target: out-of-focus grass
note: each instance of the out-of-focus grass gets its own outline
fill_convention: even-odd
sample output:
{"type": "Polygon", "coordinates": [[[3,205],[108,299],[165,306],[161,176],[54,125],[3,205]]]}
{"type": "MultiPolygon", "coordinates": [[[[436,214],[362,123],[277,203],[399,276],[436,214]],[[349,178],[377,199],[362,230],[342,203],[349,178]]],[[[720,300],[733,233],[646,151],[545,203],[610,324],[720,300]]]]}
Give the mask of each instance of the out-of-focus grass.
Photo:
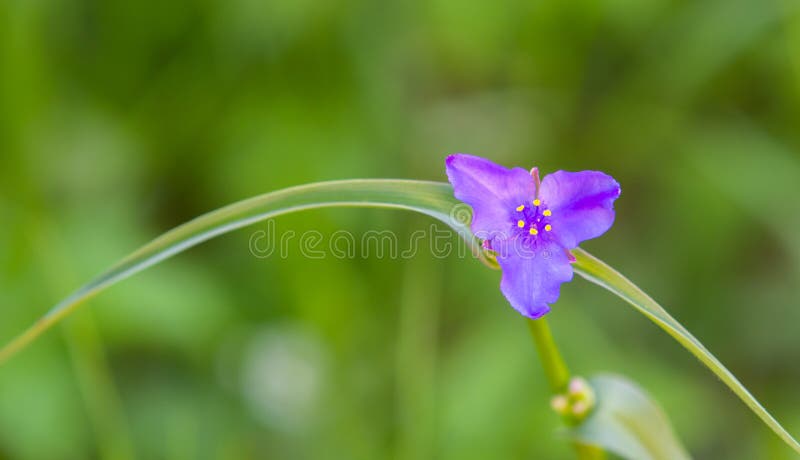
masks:
{"type": "MultiPolygon", "coordinates": [[[[608,235],[586,247],[625,273],[664,304],[726,363],[794,433],[800,432],[796,387],[800,377],[797,325],[798,192],[800,155],[800,15],[794,2],[618,0],[549,1],[465,7],[464,2],[190,2],[74,2],[10,0],[0,4],[0,339],[9,339],[64,294],[151,237],[204,211],[247,196],[299,183],[346,177],[400,177],[442,180],[444,155],[458,150],[484,155],[510,165],[606,170],[623,184],[617,223],[608,235]]],[[[255,259],[248,250],[249,230],[212,241],[125,283],[91,302],[93,327],[78,318],[61,334],[52,333],[0,369],[0,458],[112,458],[128,441],[139,457],[202,457],[357,458],[569,458],[569,449],[551,435],[558,420],[549,412],[543,378],[522,322],[497,292],[498,276],[477,263],[419,253],[413,260],[305,259],[294,245],[288,258],[255,259]],[[119,421],[111,438],[97,429],[97,406],[119,421]],[[90,365],[97,356],[109,367],[104,375],[90,365]],[[103,397],[119,398],[118,410],[101,401],[103,397]]],[[[582,374],[614,369],[637,380],[662,402],[690,450],[699,458],[790,458],[790,453],[706,371],[662,333],[598,289],[580,281],[568,286],[550,318],[572,370],[582,374]]],[[[387,210],[314,211],[277,220],[278,231],[396,230],[402,239],[431,222],[387,210]]]]}

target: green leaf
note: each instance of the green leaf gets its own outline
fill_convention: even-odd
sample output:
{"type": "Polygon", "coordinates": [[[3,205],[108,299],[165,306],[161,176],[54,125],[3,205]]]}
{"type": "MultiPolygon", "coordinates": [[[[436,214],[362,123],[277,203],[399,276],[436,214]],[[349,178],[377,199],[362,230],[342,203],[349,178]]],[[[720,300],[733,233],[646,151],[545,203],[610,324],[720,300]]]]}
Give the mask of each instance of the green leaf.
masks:
{"type": "MultiPolygon", "coordinates": [[[[235,203],[203,215],[171,230],[132,253],[61,301],[29,328],[0,349],[0,365],[66,316],[82,303],[118,282],[189,248],[214,237],[272,217],[296,211],[326,207],[378,207],[411,210],[433,217],[452,227],[469,245],[474,255],[490,267],[497,268],[496,262],[482,251],[477,241],[469,230],[470,209],[455,199],[450,185],[445,183],[407,180],[372,179],[338,181],[315,183],[272,192],[235,203]]],[[[578,259],[574,266],[576,273],[618,295],[666,331],[698,358],[718,376],[776,433],[796,451],[800,453],[800,446],[727,369],[695,338],[663,309],[626,278],[584,251],[577,249],[573,252],[578,259]]]]}
{"type": "Polygon", "coordinates": [[[577,260],[573,265],[575,272],[590,281],[608,290],[623,299],[665,331],[695,356],[716,375],[773,431],[785,442],[800,454],[800,445],[774,418],[727,368],[697,339],[656,302],[629,280],[595,257],[579,248],[572,251],[577,260]]]}
{"type": "Polygon", "coordinates": [[[601,375],[590,378],[589,383],[595,393],[597,405],[589,417],[578,426],[569,430],[568,435],[576,442],[598,446],[625,458],[641,460],[681,460],[690,458],[688,454],[677,438],[665,414],[643,389],[624,377],[612,375],[601,375]]]}
{"type": "Polygon", "coordinates": [[[450,184],[435,182],[407,180],[369,179],[365,180],[348,180],[314,183],[268,193],[232,204],[200,216],[167,232],[129,255],[58,303],[32,326],[0,349],[0,365],[67,315],[83,302],[118,282],[189,248],[214,237],[278,215],[315,208],[332,207],[378,207],[410,210],[431,216],[451,226],[470,246],[474,255],[490,266],[494,266],[492,258],[486,258],[467,226],[472,215],[469,207],[455,200],[450,184]]]}

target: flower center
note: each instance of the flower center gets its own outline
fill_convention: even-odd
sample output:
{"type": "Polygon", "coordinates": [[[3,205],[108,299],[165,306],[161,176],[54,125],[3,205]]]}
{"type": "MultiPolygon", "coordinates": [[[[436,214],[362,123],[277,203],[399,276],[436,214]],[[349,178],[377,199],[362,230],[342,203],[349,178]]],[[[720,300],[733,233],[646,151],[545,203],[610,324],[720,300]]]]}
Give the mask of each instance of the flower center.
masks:
{"type": "Polygon", "coordinates": [[[535,236],[539,235],[543,232],[549,232],[553,229],[548,218],[552,215],[552,211],[542,204],[541,200],[537,198],[533,200],[530,204],[521,204],[515,208],[516,226],[522,234],[526,235],[535,236]]]}

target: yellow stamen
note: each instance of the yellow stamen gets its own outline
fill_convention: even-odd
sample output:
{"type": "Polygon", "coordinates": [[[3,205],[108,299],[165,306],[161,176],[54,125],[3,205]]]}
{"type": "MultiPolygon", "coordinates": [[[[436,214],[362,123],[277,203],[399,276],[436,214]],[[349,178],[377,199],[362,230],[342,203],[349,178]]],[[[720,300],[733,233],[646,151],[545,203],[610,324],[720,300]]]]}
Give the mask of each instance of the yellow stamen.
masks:
{"type": "Polygon", "coordinates": [[[549,231],[548,232],[552,230],[552,228],[550,224],[546,224],[548,225],[545,225],[545,231],[549,231]]]}
{"type": "Polygon", "coordinates": [[[538,230],[536,228],[532,227],[529,232],[532,235],[536,235],[538,234],[538,230]]]}
{"type": "Polygon", "coordinates": [[[541,202],[538,198],[534,200],[533,199],[533,204],[534,206],[538,206],[542,203],[541,202]]]}
{"type": "Polygon", "coordinates": [[[524,210],[524,205],[521,205],[516,208],[516,211],[520,212],[524,210]]]}
{"type": "Polygon", "coordinates": [[[519,220],[517,224],[519,228],[520,228],[524,227],[525,223],[523,220],[519,220]]]}
{"type": "Polygon", "coordinates": [[[543,213],[544,216],[551,216],[552,214],[551,210],[547,209],[549,210],[544,210],[543,213]]]}

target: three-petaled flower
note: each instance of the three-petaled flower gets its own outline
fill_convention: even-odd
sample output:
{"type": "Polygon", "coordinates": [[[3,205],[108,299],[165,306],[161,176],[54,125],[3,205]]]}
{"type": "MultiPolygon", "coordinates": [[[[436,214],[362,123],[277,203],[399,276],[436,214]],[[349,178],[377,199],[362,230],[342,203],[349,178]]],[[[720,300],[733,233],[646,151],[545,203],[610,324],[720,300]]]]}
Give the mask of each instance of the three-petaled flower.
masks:
{"type": "Polygon", "coordinates": [[[483,243],[485,248],[494,251],[502,271],[501,290],[512,306],[523,315],[535,319],[550,311],[549,305],[558,300],[561,284],[572,280],[574,258],[569,250],[575,248],[583,241],[600,236],[612,226],[615,216],[613,204],[621,192],[619,184],[609,175],[596,171],[567,172],[558,171],[545,176],[540,182],[538,169],[534,168],[529,172],[521,168],[509,169],[482,158],[464,154],[454,154],[446,159],[446,171],[456,197],[473,208],[471,230],[483,243]]]}

